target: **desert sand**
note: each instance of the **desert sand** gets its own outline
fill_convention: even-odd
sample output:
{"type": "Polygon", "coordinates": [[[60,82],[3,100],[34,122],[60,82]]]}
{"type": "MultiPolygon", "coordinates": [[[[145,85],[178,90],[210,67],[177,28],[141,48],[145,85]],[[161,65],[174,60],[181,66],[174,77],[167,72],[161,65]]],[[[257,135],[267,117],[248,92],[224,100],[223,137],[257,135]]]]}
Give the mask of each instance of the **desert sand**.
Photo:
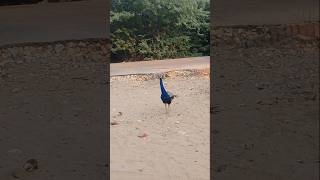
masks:
{"type": "Polygon", "coordinates": [[[165,107],[160,98],[159,78],[145,80],[128,76],[112,78],[110,86],[111,111],[110,150],[110,170],[112,180],[160,180],[164,179],[173,180],[209,180],[210,148],[210,141],[209,137],[210,127],[210,102],[209,75],[203,75],[181,74],[167,77],[164,79],[167,90],[177,95],[170,107],[170,111],[166,114],[165,107]]]}

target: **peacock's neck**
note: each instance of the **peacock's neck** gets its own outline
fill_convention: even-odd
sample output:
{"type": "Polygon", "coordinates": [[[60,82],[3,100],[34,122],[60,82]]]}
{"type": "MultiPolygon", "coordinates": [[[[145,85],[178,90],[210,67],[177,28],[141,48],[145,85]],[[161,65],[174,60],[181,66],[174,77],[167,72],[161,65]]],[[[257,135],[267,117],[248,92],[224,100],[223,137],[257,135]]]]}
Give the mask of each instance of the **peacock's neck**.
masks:
{"type": "Polygon", "coordinates": [[[163,85],[163,82],[161,78],[160,79],[160,83],[161,93],[163,94],[167,94],[167,93],[163,85]]]}

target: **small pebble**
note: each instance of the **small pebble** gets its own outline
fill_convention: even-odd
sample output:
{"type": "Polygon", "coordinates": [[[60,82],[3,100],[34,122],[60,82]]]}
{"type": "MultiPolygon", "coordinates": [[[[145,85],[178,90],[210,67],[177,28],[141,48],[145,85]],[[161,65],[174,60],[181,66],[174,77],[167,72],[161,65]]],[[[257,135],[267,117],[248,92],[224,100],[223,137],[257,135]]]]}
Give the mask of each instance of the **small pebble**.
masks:
{"type": "Polygon", "coordinates": [[[110,123],[112,124],[110,125],[118,125],[118,122],[114,121],[110,123]]]}
{"type": "Polygon", "coordinates": [[[179,131],[177,132],[183,135],[185,135],[187,133],[183,131],[179,131]]]}
{"type": "Polygon", "coordinates": [[[143,138],[149,136],[145,133],[143,133],[137,136],[140,138],[143,138]]]}
{"type": "Polygon", "coordinates": [[[12,93],[16,93],[19,92],[19,88],[15,88],[11,90],[12,93]]]}
{"type": "Polygon", "coordinates": [[[22,150],[18,149],[14,148],[16,149],[12,149],[8,151],[8,153],[17,154],[23,153],[22,152],[22,150]]]}
{"type": "Polygon", "coordinates": [[[305,161],[299,160],[297,160],[298,163],[303,164],[304,162],[305,161]]]}
{"type": "Polygon", "coordinates": [[[30,172],[34,171],[34,170],[38,169],[38,161],[35,159],[30,159],[23,165],[23,169],[25,169],[25,171],[30,172]]]}

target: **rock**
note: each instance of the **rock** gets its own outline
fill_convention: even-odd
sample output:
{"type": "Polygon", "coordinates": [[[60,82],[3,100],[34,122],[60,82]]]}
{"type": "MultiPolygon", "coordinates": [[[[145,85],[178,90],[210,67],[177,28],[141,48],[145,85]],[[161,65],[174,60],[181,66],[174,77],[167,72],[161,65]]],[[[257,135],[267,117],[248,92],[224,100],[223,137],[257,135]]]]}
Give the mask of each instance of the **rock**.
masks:
{"type": "Polygon", "coordinates": [[[19,88],[15,88],[11,90],[12,93],[16,93],[20,91],[20,89],[19,88]]]}
{"type": "Polygon", "coordinates": [[[8,50],[13,57],[16,57],[17,53],[18,52],[16,48],[9,48],[8,50]]]}
{"type": "Polygon", "coordinates": [[[23,61],[21,60],[16,61],[17,64],[23,64],[23,61]]]}
{"type": "Polygon", "coordinates": [[[54,69],[58,69],[62,66],[59,64],[53,64],[51,67],[54,69]]]}
{"type": "Polygon", "coordinates": [[[219,131],[215,129],[212,131],[212,135],[213,133],[214,135],[219,133],[219,131]]]}
{"type": "Polygon", "coordinates": [[[221,165],[219,166],[214,170],[217,172],[222,172],[226,170],[227,169],[227,165],[223,164],[225,165],[221,165]]]}
{"type": "Polygon", "coordinates": [[[19,169],[18,170],[14,170],[11,174],[12,177],[16,179],[22,178],[22,177],[26,176],[26,172],[19,169]]]}
{"type": "Polygon", "coordinates": [[[31,172],[37,169],[38,169],[38,161],[35,159],[30,159],[23,165],[23,169],[28,172],[31,172]]]}
{"type": "Polygon", "coordinates": [[[210,113],[212,114],[216,114],[220,113],[220,109],[219,111],[220,107],[219,105],[214,105],[216,106],[210,106],[210,113]]]}
{"type": "Polygon", "coordinates": [[[304,162],[305,161],[299,160],[297,160],[298,163],[303,164],[304,162]]]}
{"type": "Polygon", "coordinates": [[[113,125],[118,125],[118,122],[114,121],[109,124],[113,125]]]}
{"type": "Polygon", "coordinates": [[[256,104],[260,104],[261,105],[265,103],[261,100],[260,100],[256,102],[256,104]]]}
{"type": "Polygon", "coordinates": [[[7,152],[10,154],[21,154],[22,152],[22,150],[15,148],[10,150],[7,152]]]}
{"type": "Polygon", "coordinates": [[[7,61],[1,61],[0,63],[0,67],[4,67],[6,65],[7,61]]]}
{"type": "Polygon", "coordinates": [[[68,42],[68,47],[75,47],[76,46],[75,43],[71,42],[69,44],[68,42]]]}
{"type": "Polygon", "coordinates": [[[86,46],[86,43],[82,42],[81,42],[78,44],[81,48],[81,46],[84,47],[86,46]]]}
{"type": "Polygon", "coordinates": [[[107,47],[103,46],[101,46],[101,49],[104,54],[107,54],[108,52],[108,51],[107,47]]]}
{"type": "Polygon", "coordinates": [[[141,133],[143,134],[140,134],[136,137],[143,138],[149,136],[145,133],[141,133]]]}
{"type": "Polygon", "coordinates": [[[56,53],[60,53],[64,48],[64,45],[60,44],[56,44],[58,45],[55,45],[55,51],[56,53]]]}

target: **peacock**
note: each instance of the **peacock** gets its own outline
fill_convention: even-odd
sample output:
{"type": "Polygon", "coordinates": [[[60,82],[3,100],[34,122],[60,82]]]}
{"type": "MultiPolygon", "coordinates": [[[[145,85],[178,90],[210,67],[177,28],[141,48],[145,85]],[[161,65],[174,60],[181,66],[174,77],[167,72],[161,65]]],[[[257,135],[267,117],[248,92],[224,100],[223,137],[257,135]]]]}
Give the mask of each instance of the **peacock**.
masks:
{"type": "Polygon", "coordinates": [[[160,83],[161,95],[161,99],[165,106],[166,112],[168,112],[168,110],[170,107],[170,105],[172,101],[176,95],[172,94],[171,92],[167,91],[166,90],[164,87],[162,78],[160,76],[160,83]]]}

